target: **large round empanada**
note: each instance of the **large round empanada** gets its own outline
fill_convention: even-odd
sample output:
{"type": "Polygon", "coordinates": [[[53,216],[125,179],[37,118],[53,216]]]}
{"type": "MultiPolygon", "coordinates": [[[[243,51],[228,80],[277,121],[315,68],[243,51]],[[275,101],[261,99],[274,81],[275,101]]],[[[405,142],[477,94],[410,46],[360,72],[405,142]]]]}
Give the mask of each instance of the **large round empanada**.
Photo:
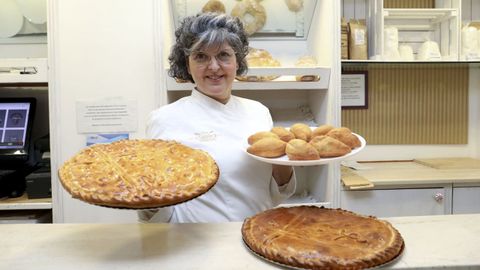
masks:
{"type": "Polygon", "coordinates": [[[307,125],[303,123],[296,123],[290,127],[290,131],[294,134],[296,139],[301,139],[308,142],[311,138],[312,136],[312,132],[311,128],[307,125]]]}
{"type": "Polygon", "coordinates": [[[263,157],[270,158],[279,157],[285,154],[286,142],[283,141],[278,138],[274,138],[269,137],[265,138],[264,138],[257,141],[247,148],[247,152],[251,154],[263,157]]]}
{"type": "Polygon", "coordinates": [[[328,136],[320,135],[322,136],[317,136],[313,138],[309,143],[314,147],[322,158],[326,158],[342,156],[347,154],[351,152],[351,148],[349,146],[338,140],[328,136]]]}
{"type": "Polygon", "coordinates": [[[352,149],[356,148],[361,146],[361,143],[357,136],[354,135],[349,128],[343,127],[339,127],[341,128],[335,128],[328,132],[327,135],[340,141],[347,145],[352,149]]]}
{"type": "Polygon", "coordinates": [[[271,132],[277,135],[282,140],[286,142],[288,142],[293,139],[295,139],[295,135],[284,127],[276,126],[278,127],[273,127],[271,130],[271,132]]]}
{"type": "Polygon", "coordinates": [[[260,131],[248,137],[248,144],[251,145],[255,143],[257,141],[264,138],[273,138],[280,139],[278,135],[272,132],[268,131],[260,131]]]}
{"type": "Polygon", "coordinates": [[[300,139],[294,139],[290,141],[289,141],[286,146],[286,150],[285,150],[287,155],[290,160],[316,160],[320,159],[320,157],[316,149],[311,145],[305,141],[300,139]]]}

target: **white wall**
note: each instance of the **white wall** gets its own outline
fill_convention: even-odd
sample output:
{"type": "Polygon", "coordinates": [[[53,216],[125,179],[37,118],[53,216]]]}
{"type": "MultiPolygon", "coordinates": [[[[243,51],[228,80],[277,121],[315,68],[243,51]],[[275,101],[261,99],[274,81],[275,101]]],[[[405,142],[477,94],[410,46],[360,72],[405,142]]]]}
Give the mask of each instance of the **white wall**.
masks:
{"type": "MultiPolygon", "coordinates": [[[[155,99],[159,86],[158,55],[155,51],[155,27],[154,19],[155,1],[113,0],[96,1],[92,0],[77,0],[67,1],[53,0],[48,2],[48,18],[49,90],[51,118],[50,116],[52,151],[52,172],[57,171],[64,161],[72,156],[85,146],[85,135],[77,133],[75,103],[80,100],[92,100],[111,97],[120,97],[137,100],[138,105],[138,130],[130,135],[131,139],[144,137],[144,130],[147,115],[155,106],[155,99]]],[[[59,184],[57,174],[52,174],[52,189],[54,204],[54,222],[82,223],[93,222],[136,222],[136,211],[110,209],[88,205],[70,197],[59,184]]]]}

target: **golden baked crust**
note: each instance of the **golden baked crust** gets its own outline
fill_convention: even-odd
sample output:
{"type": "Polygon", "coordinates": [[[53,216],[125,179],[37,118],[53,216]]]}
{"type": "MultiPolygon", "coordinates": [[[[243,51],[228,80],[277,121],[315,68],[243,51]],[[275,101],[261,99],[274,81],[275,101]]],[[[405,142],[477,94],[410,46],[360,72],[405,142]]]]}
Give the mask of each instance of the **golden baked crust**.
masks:
{"type": "Polygon", "coordinates": [[[361,146],[361,142],[358,138],[358,137],[354,135],[350,129],[346,127],[342,127],[338,128],[335,128],[329,131],[326,135],[336,139],[342,142],[347,145],[352,149],[356,148],[361,146]]]}
{"type": "Polygon", "coordinates": [[[73,197],[89,203],[105,206],[136,209],[161,207],[180,203],[198,196],[209,190],[217,181],[219,174],[218,166],[212,158],[204,151],[188,147],[175,141],[153,140],[123,140],[107,144],[97,144],[84,149],[63,164],[59,171],[60,180],[63,186],[73,197]]]}
{"type": "Polygon", "coordinates": [[[280,139],[278,135],[272,132],[268,131],[262,131],[255,133],[250,136],[249,136],[247,140],[249,145],[251,145],[260,140],[261,139],[271,137],[269,138],[273,138],[280,139]]]}
{"type": "Polygon", "coordinates": [[[403,251],[403,240],[399,232],[388,222],[371,217],[363,216],[340,209],[333,209],[311,206],[296,206],[298,207],[270,209],[245,220],[242,227],[242,236],[248,247],[256,253],[270,260],[289,266],[312,269],[362,269],[385,264],[398,256],[403,251]]]}
{"type": "Polygon", "coordinates": [[[247,152],[251,154],[263,157],[273,158],[285,155],[286,143],[278,138],[269,137],[265,137],[257,141],[251,145],[247,148],[247,152]]]}
{"type": "Polygon", "coordinates": [[[294,135],[296,139],[301,139],[307,142],[312,138],[312,132],[311,128],[307,125],[303,123],[294,123],[290,128],[290,133],[291,131],[294,135]]]}
{"type": "Polygon", "coordinates": [[[303,140],[299,139],[292,139],[287,143],[285,151],[290,161],[291,160],[316,160],[320,159],[320,156],[315,147],[309,143],[303,140]]]}
{"type": "Polygon", "coordinates": [[[270,130],[270,131],[275,134],[282,140],[286,142],[288,142],[293,139],[295,139],[295,137],[293,133],[288,130],[284,127],[278,126],[274,127],[270,130]]]}
{"type": "Polygon", "coordinates": [[[351,152],[351,148],[347,145],[340,141],[329,136],[321,135],[322,136],[317,136],[312,139],[309,143],[316,149],[321,158],[325,158],[342,156],[347,154],[351,152]]]}

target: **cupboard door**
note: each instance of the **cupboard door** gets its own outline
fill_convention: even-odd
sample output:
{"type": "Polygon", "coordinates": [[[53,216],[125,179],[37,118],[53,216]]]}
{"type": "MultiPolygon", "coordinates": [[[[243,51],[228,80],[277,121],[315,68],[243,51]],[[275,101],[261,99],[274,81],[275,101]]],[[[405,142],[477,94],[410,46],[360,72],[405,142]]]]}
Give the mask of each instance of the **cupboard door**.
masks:
{"type": "Polygon", "coordinates": [[[371,215],[379,217],[409,216],[424,215],[434,215],[449,214],[450,210],[449,203],[450,195],[445,188],[426,188],[422,189],[402,189],[380,190],[372,190],[342,191],[341,200],[341,208],[365,215],[371,215]]]}
{"type": "Polygon", "coordinates": [[[480,187],[453,187],[452,204],[452,214],[463,214],[480,213],[480,187]]]}

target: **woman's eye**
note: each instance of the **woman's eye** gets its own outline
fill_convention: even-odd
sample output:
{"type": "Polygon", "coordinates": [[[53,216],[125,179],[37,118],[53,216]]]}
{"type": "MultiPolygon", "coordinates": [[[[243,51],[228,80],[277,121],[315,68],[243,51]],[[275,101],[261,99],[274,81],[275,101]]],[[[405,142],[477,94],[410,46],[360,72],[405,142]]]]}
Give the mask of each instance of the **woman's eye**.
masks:
{"type": "Polygon", "coordinates": [[[194,60],[201,62],[209,61],[207,60],[209,59],[208,55],[202,53],[198,53],[194,55],[194,60]]]}
{"type": "Polygon", "coordinates": [[[230,53],[226,52],[221,52],[218,56],[219,60],[222,61],[226,61],[230,60],[230,59],[232,55],[230,53]]]}

